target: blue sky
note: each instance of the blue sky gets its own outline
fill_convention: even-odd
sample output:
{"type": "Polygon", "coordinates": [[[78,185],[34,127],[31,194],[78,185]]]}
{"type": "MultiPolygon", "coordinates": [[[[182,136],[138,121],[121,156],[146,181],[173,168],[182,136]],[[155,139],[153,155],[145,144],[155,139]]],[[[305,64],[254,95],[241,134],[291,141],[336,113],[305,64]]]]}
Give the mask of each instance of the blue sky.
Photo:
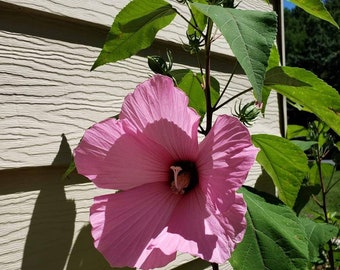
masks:
{"type": "Polygon", "coordinates": [[[287,9],[291,9],[295,7],[296,6],[292,3],[286,0],[284,0],[284,7],[289,8],[287,9]]]}

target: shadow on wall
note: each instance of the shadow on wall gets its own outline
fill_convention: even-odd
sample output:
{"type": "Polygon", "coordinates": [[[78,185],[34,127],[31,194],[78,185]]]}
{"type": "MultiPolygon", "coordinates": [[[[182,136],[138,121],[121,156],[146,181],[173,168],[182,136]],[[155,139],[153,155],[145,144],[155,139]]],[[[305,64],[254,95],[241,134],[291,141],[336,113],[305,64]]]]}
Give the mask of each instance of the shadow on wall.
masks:
{"type": "Polygon", "coordinates": [[[91,226],[86,224],[81,230],[76,240],[70,255],[66,270],[107,270],[111,269],[111,270],[115,269],[128,270],[133,268],[111,268],[107,261],[104,258],[95,248],[93,245],[93,239],[91,235],[91,226]]]}
{"type": "MultiPolygon", "coordinates": [[[[64,181],[61,178],[67,167],[63,166],[72,160],[71,150],[66,137],[63,135],[58,153],[51,166],[47,167],[29,168],[14,170],[9,170],[9,172],[1,172],[11,181],[3,186],[2,193],[14,193],[35,190],[41,190],[36,200],[27,235],[24,250],[21,268],[23,270],[90,270],[112,270],[117,268],[111,268],[102,255],[94,248],[90,225],[87,225],[82,228],[73,245],[73,238],[75,234],[76,210],[76,202],[72,200],[68,200],[65,193],[65,185],[87,182],[87,179],[75,173],[72,174],[70,178],[64,181]]],[[[131,268],[119,268],[127,270],[131,268]]]]}
{"type": "MultiPolygon", "coordinates": [[[[36,201],[29,228],[24,249],[24,254],[22,262],[22,270],[43,270],[47,269],[54,270],[58,270],[63,269],[66,263],[70,249],[72,244],[76,214],[76,208],[74,200],[67,200],[64,189],[64,182],[60,180],[62,175],[55,175],[51,173],[46,175],[47,177],[42,180],[39,196],[36,201]]],[[[70,147],[65,136],[66,135],[62,135],[62,141],[57,155],[52,164],[53,167],[59,165],[63,162],[70,162],[72,156],[70,147]]]]}

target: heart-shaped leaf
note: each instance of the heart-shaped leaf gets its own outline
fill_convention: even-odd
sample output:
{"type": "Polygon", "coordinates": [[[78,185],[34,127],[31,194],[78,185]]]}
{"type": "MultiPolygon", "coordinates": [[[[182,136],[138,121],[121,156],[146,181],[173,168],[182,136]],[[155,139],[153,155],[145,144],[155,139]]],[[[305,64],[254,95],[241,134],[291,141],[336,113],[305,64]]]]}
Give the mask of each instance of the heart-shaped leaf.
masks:
{"type": "Polygon", "coordinates": [[[258,269],[279,270],[297,270],[306,269],[308,261],[308,244],[305,231],[295,214],[291,209],[274,197],[263,193],[257,193],[254,189],[248,188],[241,188],[240,190],[247,204],[248,211],[246,215],[247,223],[247,229],[243,240],[236,248],[230,260],[234,270],[258,269]]]}
{"type": "Polygon", "coordinates": [[[253,87],[255,96],[260,103],[263,95],[261,93],[262,90],[264,77],[272,45],[276,36],[277,26],[277,15],[273,12],[265,12],[250,10],[241,10],[212,5],[193,3],[192,5],[204,14],[211,18],[223,35],[247,76],[253,87]]]}

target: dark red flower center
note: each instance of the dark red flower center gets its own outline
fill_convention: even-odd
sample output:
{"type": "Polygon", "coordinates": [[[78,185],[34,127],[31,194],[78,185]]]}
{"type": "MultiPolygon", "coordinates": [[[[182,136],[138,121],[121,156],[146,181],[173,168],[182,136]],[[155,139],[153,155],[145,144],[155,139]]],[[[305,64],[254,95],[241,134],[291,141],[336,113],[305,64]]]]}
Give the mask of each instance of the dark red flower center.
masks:
{"type": "Polygon", "coordinates": [[[198,174],[197,169],[195,163],[194,163],[190,161],[177,161],[171,166],[170,167],[170,175],[169,179],[170,187],[171,189],[174,193],[183,195],[193,189],[198,183],[198,174]]]}

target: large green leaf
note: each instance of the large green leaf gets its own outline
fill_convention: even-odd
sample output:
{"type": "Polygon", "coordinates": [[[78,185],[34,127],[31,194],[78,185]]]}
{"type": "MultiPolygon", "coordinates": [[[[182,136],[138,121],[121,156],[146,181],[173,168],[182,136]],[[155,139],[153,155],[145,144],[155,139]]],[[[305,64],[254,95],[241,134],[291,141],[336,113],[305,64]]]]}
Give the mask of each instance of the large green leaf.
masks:
{"type": "Polygon", "coordinates": [[[292,210],[274,197],[261,193],[260,197],[253,189],[247,188],[242,188],[241,191],[247,204],[248,211],[246,215],[247,223],[247,229],[243,240],[236,248],[230,260],[234,270],[262,269],[273,270],[299,270],[306,269],[308,261],[308,244],[305,231],[295,214],[292,210]]]}
{"type": "Polygon", "coordinates": [[[257,135],[252,135],[252,141],[256,147],[261,149],[257,156],[256,160],[260,163],[271,177],[279,193],[279,198],[289,206],[293,207],[295,201],[304,177],[307,175],[309,169],[308,166],[308,161],[306,156],[300,148],[286,139],[277,136],[265,134],[261,134],[257,135]]]}
{"type": "Polygon", "coordinates": [[[225,38],[234,54],[247,75],[249,80],[253,87],[256,99],[261,102],[262,97],[261,90],[262,90],[264,77],[272,45],[276,36],[277,26],[277,15],[273,12],[265,12],[250,10],[241,10],[197,3],[191,4],[207,16],[211,18],[225,38]]]}
{"type": "Polygon", "coordinates": [[[300,218],[300,222],[301,222],[305,229],[308,241],[309,253],[310,261],[315,263],[318,259],[320,247],[321,249],[325,243],[334,237],[336,237],[338,232],[338,228],[332,225],[324,223],[317,223],[309,219],[305,218],[300,218]]]}
{"type": "Polygon", "coordinates": [[[162,0],[133,0],[121,10],[114,20],[104,45],[100,54],[93,66],[92,69],[110,62],[114,62],[125,59],[150,46],[154,40],[157,32],[169,24],[175,17],[176,13],[170,4],[162,0]]]}
{"type": "Polygon", "coordinates": [[[338,92],[311,72],[301,68],[289,67],[274,67],[267,72],[264,84],[290,99],[290,100],[299,104],[306,110],[315,114],[338,134],[340,135],[340,96],[338,92]]]}
{"type": "Polygon", "coordinates": [[[332,24],[338,28],[339,28],[338,24],[335,21],[331,15],[327,10],[324,5],[322,1],[318,0],[288,0],[312,15],[321,19],[327,21],[332,24]]]}
{"type": "MultiPolygon", "coordinates": [[[[170,72],[174,78],[177,84],[177,86],[185,92],[189,98],[189,106],[195,109],[200,115],[202,118],[206,112],[206,103],[204,89],[203,91],[202,86],[203,80],[201,74],[196,74],[188,69],[182,69],[180,70],[174,70],[170,72]]],[[[211,104],[215,104],[219,96],[219,90],[220,86],[218,81],[213,77],[211,77],[211,104]]]]}

